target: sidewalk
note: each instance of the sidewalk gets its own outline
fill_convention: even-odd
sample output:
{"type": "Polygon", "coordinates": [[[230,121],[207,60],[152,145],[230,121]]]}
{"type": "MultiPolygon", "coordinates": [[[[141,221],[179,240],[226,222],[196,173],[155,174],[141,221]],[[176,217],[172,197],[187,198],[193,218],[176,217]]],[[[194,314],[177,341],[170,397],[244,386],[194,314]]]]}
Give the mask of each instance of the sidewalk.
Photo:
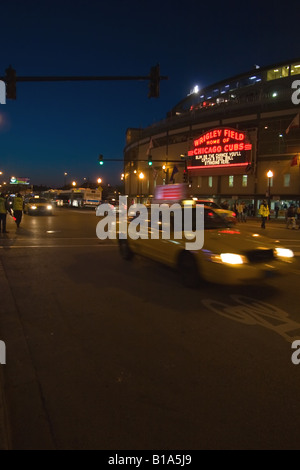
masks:
{"type": "MultiPolygon", "coordinates": [[[[285,229],[286,225],[286,219],[283,217],[281,217],[275,218],[275,216],[271,216],[267,221],[268,224],[273,224],[282,225],[285,229]]],[[[261,223],[261,217],[257,215],[258,216],[247,216],[247,222],[250,222],[261,223]]],[[[300,221],[296,219],[296,223],[298,226],[299,228],[300,221]]],[[[243,222],[238,222],[238,224],[243,224],[243,222]]]]}

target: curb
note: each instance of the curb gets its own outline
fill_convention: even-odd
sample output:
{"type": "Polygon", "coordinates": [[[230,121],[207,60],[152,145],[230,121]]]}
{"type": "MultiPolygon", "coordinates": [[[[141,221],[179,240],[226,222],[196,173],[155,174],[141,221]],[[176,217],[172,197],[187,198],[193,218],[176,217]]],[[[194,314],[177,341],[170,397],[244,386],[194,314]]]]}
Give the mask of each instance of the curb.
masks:
{"type": "MultiPolygon", "coordinates": [[[[11,442],[9,429],[8,408],[6,403],[5,394],[5,384],[4,371],[5,365],[0,365],[0,450],[11,450],[11,442]]],[[[0,258],[0,279],[1,291],[5,293],[5,276],[2,263],[0,258]]],[[[1,341],[2,339],[0,335],[1,341]]],[[[4,309],[5,311],[5,304],[4,309]]]]}
{"type": "Polygon", "coordinates": [[[10,432],[9,431],[8,416],[6,402],[5,397],[3,371],[0,365],[0,450],[10,450],[11,448],[10,432]]]}

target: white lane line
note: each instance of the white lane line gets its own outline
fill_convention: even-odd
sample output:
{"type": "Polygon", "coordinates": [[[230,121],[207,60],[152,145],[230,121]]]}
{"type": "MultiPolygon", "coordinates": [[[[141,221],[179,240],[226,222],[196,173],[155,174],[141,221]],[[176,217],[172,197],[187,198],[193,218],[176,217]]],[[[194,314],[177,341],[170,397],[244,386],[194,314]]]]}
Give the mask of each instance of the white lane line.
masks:
{"type": "Polygon", "coordinates": [[[100,248],[104,247],[117,248],[117,245],[112,245],[105,244],[101,245],[12,245],[0,246],[0,249],[7,249],[28,248],[72,248],[76,247],[76,248],[80,247],[85,248],[87,247],[92,248],[100,248]]]}

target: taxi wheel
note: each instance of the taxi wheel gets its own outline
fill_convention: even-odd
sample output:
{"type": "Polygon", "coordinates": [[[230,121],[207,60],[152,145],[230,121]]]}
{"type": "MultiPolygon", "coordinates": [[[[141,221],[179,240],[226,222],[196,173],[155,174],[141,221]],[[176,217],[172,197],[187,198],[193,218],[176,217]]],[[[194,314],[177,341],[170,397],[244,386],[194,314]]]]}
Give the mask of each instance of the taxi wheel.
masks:
{"type": "Polygon", "coordinates": [[[125,260],[130,260],[133,258],[134,254],[131,250],[130,248],[127,240],[119,240],[119,246],[121,257],[125,260]]]}
{"type": "Polygon", "coordinates": [[[199,284],[199,272],[196,260],[193,254],[187,251],[181,253],[179,257],[178,266],[179,273],[182,282],[185,287],[196,288],[199,284]]]}

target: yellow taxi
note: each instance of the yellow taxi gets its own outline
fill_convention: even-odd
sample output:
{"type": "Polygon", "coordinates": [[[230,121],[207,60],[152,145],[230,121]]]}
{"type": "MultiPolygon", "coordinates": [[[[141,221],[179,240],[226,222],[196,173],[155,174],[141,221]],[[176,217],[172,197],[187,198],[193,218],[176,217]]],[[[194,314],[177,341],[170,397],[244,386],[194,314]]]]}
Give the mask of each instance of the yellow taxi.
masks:
{"type": "MultiPolygon", "coordinates": [[[[223,284],[239,284],[260,281],[278,274],[282,274],[293,260],[294,254],[292,250],[283,247],[279,243],[255,233],[251,233],[234,228],[227,223],[225,219],[218,214],[210,207],[204,206],[204,244],[200,250],[186,250],[186,238],[179,239],[174,236],[174,221],[175,215],[170,214],[170,235],[169,239],[163,239],[163,227],[159,239],[150,238],[154,228],[149,227],[149,236],[146,240],[140,238],[135,240],[127,236],[127,238],[118,240],[121,256],[127,260],[132,259],[135,254],[143,256],[169,266],[178,270],[184,285],[188,287],[196,287],[200,280],[223,284]]],[[[152,219],[148,211],[148,223],[152,219]]],[[[195,218],[195,206],[192,210],[195,218]]]]}
{"type": "Polygon", "coordinates": [[[53,213],[53,206],[46,198],[34,197],[26,201],[25,202],[24,213],[28,214],[29,215],[35,215],[39,214],[52,215],[53,213]]]}

